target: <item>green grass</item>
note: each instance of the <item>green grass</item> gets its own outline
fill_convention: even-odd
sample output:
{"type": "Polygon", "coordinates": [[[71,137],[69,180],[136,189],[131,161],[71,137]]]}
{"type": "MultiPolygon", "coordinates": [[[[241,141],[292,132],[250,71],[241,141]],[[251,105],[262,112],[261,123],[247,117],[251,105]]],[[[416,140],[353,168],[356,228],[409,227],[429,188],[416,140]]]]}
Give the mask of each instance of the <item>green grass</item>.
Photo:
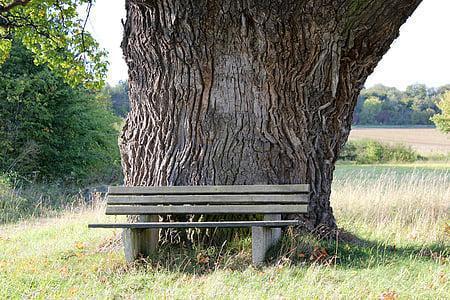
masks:
{"type": "Polygon", "coordinates": [[[437,128],[433,125],[352,125],[352,128],[381,128],[379,129],[388,128],[405,128],[409,129],[420,128],[437,128]]]}
{"type": "Polygon", "coordinates": [[[351,163],[341,162],[337,164],[334,174],[334,183],[339,182],[350,177],[355,176],[359,178],[363,177],[368,178],[377,179],[382,175],[388,175],[392,178],[401,179],[402,176],[410,174],[423,175],[421,176],[432,175],[450,176],[450,162],[427,162],[405,163],[390,163],[373,165],[373,164],[362,165],[351,163]]]}
{"type": "Polygon", "coordinates": [[[163,246],[158,256],[149,258],[146,263],[126,264],[122,253],[119,230],[89,230],[86,226],[89,222],[114,221],[115,217],[104,217],[103,207],[87,207],[48,219],[34,219],[13,224],[0,225],[0,299],[13,298],[119,298],[158,299],[162,298],[193,299],[215,298],[224,299],[358,299],[362,298],[377,299],[391,295],[404,299],[447,299],[450,288],[449,241],[449,208],[450,182],[449,169],[447,165],[375,166],[339,165],[336,169],[332,200],[338,224],[353,236],[350,243],[320,241],[308,236],[296,237],[291,231],[281,244],[271,250],[270,263],[262,268],[251,267],[251,244],[249,238],[234,241],[223,247],[189,247],[163,246]]]}
{"type": "MultiPolygon", "coordinates": [[[[249,239],[242,243],[242,250],[232,249],[220,256],[222,260],[228,259],[232,262],[217,260],[222,265],[217,268],[209,265],[198,264],[197,257],[193,251],[172,249],[178,259],[167,267],[164,260],[153,261],[146,265],[125,265],[121,251],[101,252],[101,246],[115,235],[113,231],[87,231],[85,222],[94,220],[89,213],[64,217],[55,224],[45,223],[29,227],[19,236],[14,236],[15,227],[8,228],[1,234],[6,235],[0,243],[3,252],[0,256],[0,285],[0,298],[64,298],[68,297],[85,298],[127,298],[132,295],[137,298],[217,298],[273,298],[279,296],[289,298],[359,298],[363,297],[376,298],[386,291],[394,291],[404,298],[443,299],[448,288],[448,262],[442,245],[408,246],[399,245],[396,249],[389,245],[370,242],[365,246],[343,245],[338,248],[338,264],[324,262],[312,263],[308,260],[296,264],[280,261],[275,265],[259,269],[249,266],[249,239]]],[[[212,260],[218,254],[211,253],[212,260]]]]}

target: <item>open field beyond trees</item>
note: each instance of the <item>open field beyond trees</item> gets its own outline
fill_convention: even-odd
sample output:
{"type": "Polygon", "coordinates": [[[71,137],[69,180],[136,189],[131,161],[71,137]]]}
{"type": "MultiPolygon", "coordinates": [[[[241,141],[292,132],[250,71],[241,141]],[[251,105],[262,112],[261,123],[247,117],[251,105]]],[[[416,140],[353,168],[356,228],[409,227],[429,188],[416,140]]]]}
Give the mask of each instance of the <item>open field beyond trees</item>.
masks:
{"type": "Polygon", "coordinates": [[[356,140],[361,140],[365,139],[374,140],[384,143],[397,144],[403,144],[411,147],[415,150],[424,155],[437,154],[448,154],[450,151],[450,137],[440,132],[434,128],[430,128],[384,127],[356,127],[351,130],[349,141],[356,140]]]}
{"type": "Polygon", "coordinates": [[[326,242],[307,237],[296,239],[288,236],[272,253],[270,265],[259,269],[251,267],[251,243],[249,237],[234,241],[222,247],[187,247],[163,246],[159,255],[151,258],[144,264],[126,265],[123,256],[119,230],[87,230],[87,223],[114,220],[104,216],[102,201],[68,211],[56,217],[26,220],[14,224],[0,225],[0,298],[153,298],[200,299],[207,298],[230,299],[353,299],[358,298],[381,299],[447,299],[450,288],[449,240],[450,236],[449,212],[450,204],[450,167],[444,164],[420,164],[412,166],[370,166],[340,165],[336,169],[332,195],[332,204],[339,224],[348,242],[326,242]]]}

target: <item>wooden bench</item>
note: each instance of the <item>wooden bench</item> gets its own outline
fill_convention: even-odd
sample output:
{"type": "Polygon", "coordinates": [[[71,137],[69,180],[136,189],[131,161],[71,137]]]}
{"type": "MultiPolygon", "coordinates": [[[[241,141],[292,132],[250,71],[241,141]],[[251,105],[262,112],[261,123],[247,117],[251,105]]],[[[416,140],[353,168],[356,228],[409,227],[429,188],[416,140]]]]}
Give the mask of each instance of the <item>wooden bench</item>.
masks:
{"type": "Polygon", "coordinates": [[[108,188],[106,215],[138,215],[138,223],[89,224],[89,228],[124,228],[123,237],[126,261],[132,261],[141,255],[148,255],[156,250],[160,228],[252,227],[252,259],[254,264],[258,265],[264,262],[267,249],[279,240],[281,236],[281,227],[299,225],[297,220],[282,220],[282,214],[301,214],[307,212],[309,197],[309,184],[293,184],[291,185],[201,186],[130,187],[114,186],[108,188]],[[263,220],[259,221],[176,222],[158,222],[158,215],[167,215],[170,214],[217,214],[254,214],[263,215],[263,220]]]}

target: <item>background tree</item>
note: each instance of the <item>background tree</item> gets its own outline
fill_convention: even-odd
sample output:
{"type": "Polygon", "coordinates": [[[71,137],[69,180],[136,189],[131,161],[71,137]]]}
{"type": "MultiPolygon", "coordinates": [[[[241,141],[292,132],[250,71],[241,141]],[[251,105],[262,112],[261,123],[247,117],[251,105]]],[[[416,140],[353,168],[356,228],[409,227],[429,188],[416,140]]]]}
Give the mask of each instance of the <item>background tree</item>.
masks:
{"type": "Polygon", "coordinates": [[[441,100],[438,104],[438,107],[443,111],[439,114],[432,117],[432,121],[436,124],[436,127],[440,130],[445,133],[449,133],[450,131],[450,91],[447,91],[443,96],[441,100]]]}
{"type": "Polygon", "coordinates": [[[105,51],[100,49],[97,43],[85,29],[86,24],[93,0],[0,0],[0,64],[8,58],[13,38],[20,41],[26,48],[33,52],[35,63],[40,64],[44,63],[54,72],[61,76],[72,85],[83,84],[90,87],[98,88],[102,85],[107,69],[107,64],[105,60],[105,51]],[[86,7],[86,18],[81,18],[78,13],[82,6],[86,7]]]}
{"type": "Polygon", "coordinates": [[[418,0],[369,1],[344,0],[270,1],[266,0],[232,1],[126,0],[127,18],[122,46],[129,70],[129,79],[131,108],[121,138],[122,162],[126,185],[186,185],[310,183],[312,188],[309,214],[304,224],[308,229],[336,227],[329,199],[334,166],[342,147],[347,140],[358,95],[365,81],[398,34],[401,26],[422,1],[418,0]]]}
{"type": "Polygon", "coordinates": [[[360,122],[363,124],[380,124],[380,123],[377,118],[382,111],[382,102],[378,97],[374,96],[372,96],[364,101],[362,107],[360,115],[360,122]]]}
{"type": "Polygon", "coordinates": [[[2,71],[0,81],[1,86],[0,95],[1,100],[0,109],[2,120],[0,127],[1,142],[0,155],[0,167],[2,171],[14,171],[25,177],[50,180],[61,179],[68,181],[85,181],[93,176],[101,180],[97,175],[106,175],[117,166],[117,149],[115,145],[118,119],[111,114],[104,94],[98,94],[93,91],[102,87],[107,69],[105,52],[85,29],[93,0],[0,0],[0,67],[2,71]],[[85,13],[79,14],[85,7],[85,13]],[[70,86],[61,82],[66,81],[70,86]]]}
{"type": "Polygon", "coordinates": [[[12,44],[11,54],[0,69],[0,173],[14,172],[26,178],[49,181],[61,180],[73,183],[81,183],[117,179],[120,164],[117,142],[119,118],[113,115],[108,103],[109,99],[100,94],[96,94],[81,87],[74,88],[63,82],[62,77],[53,73],[46,65],[36,66],[33,62],[32,53],[17,42],[12,44]]]}
{"type": "Polygon", "coordinates": [[[378,85],[361,91],[354,114],[354,124],[359,125],[432,125],[430,117],[440,112],[437,103],[446,89],[446,86],[438,88],[427,88],[425,85],[420,84],[407,87],[406,91],[402,92],[395,88],[378,85]],[[373,97],[379,100],[377,111],[373,112],[373,97]]]}
{"type": "Polygon", "coordinates": [[[113,110],[118,116],[125,117],[130,109],[130,105],[128,97],[128,81],[121,81],[114,86],[106,85],[105,91],[109,96],[111,100],[113,110]]]}

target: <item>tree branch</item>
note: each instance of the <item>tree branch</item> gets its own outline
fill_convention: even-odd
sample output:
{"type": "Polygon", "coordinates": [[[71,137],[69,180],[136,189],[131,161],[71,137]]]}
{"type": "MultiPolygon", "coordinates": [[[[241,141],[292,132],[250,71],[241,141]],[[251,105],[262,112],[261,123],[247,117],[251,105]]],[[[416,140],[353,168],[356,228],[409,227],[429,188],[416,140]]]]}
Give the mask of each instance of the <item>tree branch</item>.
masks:
{"type": "Polygon", "coordinates": [[[82,45],[83,51],[88,51],[86,50],[85,41],[85,31],[88,20],[90,15],[91,10],[93,3],[92,5],[92,0],[90,0],[88,4],[86,17],[84,21],[84,23],[82,27],[81,35],[82,41],[82,45]]]}
{"type": "Polygon", "coordinates": [[[14,0],[14,1],[4,6],[0,6],[0,13],[8,12],[9,11],[15,7],[18,6],[24,6],[28,4],[31,0],[14,0]]]}
{"type": "Polygon", "coordinates": [[[348,0],[341,7],[342,20],[345,22],[342,25],[343,30],[342,34],[346,40],[346,49],[344,56],[348,61],[359,65],[359,70],[365,75],[360,77],[365,81],[366,77],[371,74],[381,58],[388,50],[393,41],[398,37],[400,28],[423,0],[392,0],[388,1],[382,0],[348,0]]]}

